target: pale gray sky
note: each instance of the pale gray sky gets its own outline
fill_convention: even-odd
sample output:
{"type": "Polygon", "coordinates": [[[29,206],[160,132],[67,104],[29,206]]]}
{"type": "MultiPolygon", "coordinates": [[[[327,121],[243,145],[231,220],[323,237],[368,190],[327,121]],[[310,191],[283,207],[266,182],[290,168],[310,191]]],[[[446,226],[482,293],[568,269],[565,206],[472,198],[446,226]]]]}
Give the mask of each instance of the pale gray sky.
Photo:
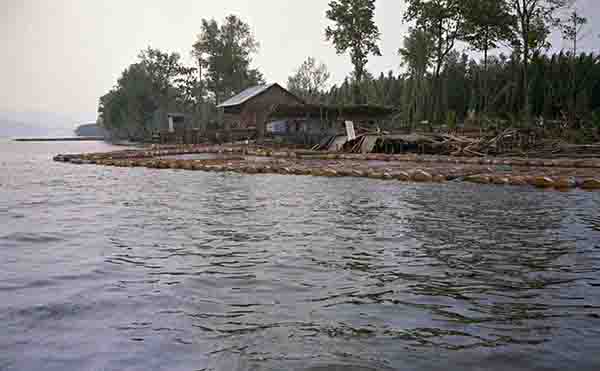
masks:
{"type": "MultiPolygon", "coordinates": [[[[95,114],[99,97],[111,88],[124,68],[135,61],[140,50],[148,46],[179,53],[187,60],[202,18],[215,18],[220,21],[228,14],[236,14],[250,24],[262,47],[253,64],[261,69],[268,81],[285,83],[289,74],[309,55],[326,62],[336,83],[352,70],[348,56],[337,56],[332,46],[325,41],[324,29],[328,23],[325,17],[328,0],[170,0],[0,0],[0,47],[4,54],[0,61],[0,111],[43,111],[89,117],[95,114]]],[[[402,21],[404,2],[400,0],[377,0],[376,21],[382,33],[381,46],[383,57],[372,57],[368,67],[372,73],[391,70],[399,71],[399,60],[396,54],[407,27],[402,21]]],[[[589,49],[599,41],[596,35],[600,30],[594,23],[595,17],[600,14],[600,0],[580,0],[579,7],[583,8],[595,31],[585,42],[589,49]]],[[[559,40],[555,47],[562,47],[559,40]]]]}

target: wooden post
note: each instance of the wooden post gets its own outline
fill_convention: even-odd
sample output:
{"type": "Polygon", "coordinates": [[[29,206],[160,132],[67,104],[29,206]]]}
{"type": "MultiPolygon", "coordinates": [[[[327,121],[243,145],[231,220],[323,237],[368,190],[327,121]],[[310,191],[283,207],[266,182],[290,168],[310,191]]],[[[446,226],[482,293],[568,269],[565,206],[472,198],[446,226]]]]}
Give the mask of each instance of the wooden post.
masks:
{"type": "Polygon", "coordinates": [[[264,121],[261,116],[255,111],[254,110],[253,115],[254,121],[256,128],[257,143],[260,144],[264,143],[265,129],[265,125],[264,121]]]}

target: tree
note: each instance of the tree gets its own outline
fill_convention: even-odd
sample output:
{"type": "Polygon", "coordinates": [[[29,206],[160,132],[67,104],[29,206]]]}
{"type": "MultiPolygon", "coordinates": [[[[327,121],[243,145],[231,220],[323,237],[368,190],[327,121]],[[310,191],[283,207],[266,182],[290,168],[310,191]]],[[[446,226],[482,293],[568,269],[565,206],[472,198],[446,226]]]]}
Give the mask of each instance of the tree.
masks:
{"type": "Polygon", "coordinates": [[[485,111],[489,94],[488,89],[487,73],[488,55],[489,51],[498,47],[500,42],[511,39],[510,25],[513,20],[508,10],[506,2],[497,0],[465,0],[461,3],[464,20],[462,39],[471,45],[474,50],[482,52],[484,65],[483,70],[482,88],[483,94],[483,110],[485,111]]]}
{"type": "Polygon", "coordinates": [[[197,68],[193,68],[181,67],[179,76],[174,80],[173,85],[176,94],[175,98],[178,104],[186,108],[189,112],[193,110],[203,103],[204,93],[203,85],[197,73],[197,68]]]}
{"type": "MultiPolygon", "coordinates": [[[[325,31],[326,39],[333,42],[338,54],[343,54],[349,51],[352,63],[354,67],[354,77],[358,87],[365,74],[365,67],[368,62],[368,58],[370,54],[377,56],[382,55],[377,44],[380,38],[380,33],[378,27],[374,22],[375,0],[334,0],[329,3],[329,8],[326,13],[328,19],[335,23],[333,26],[328,26],[325,31]]],[[[358,90],[355,95],[355,101],[361,101],[360,93],[358,90]]]]}
{"type": "Polygon", "coordinates": [[[434,71],[434,87],[435,93],[434,98],[433,115],[434,121],[438,121],[440,117],[441,98],[442,88],[440,79],[440,75],[447,56],[453,49],[457,40],[461,34],[463,25],[463,15],[461,11],[461,0],[408,0],[408,6],[404,16],[405,21],[414,21],[418,27],[426,31],[434,45],[433,49],[434,71]]]}
{"type": "Polygon", "coordinates": [[[410,103],[408,103],[408,120],[414,122],[418,122],[422,120],[424,111],[425,101],[425,79],[428,68],[431,66],[434,46],[430,35],[424,30],[420,28],[410,28],[408,36],[404,37],[403,48],[398,49],[398,54],[401,56],[403,65],[408,68],[408,73],[411,79],[411,86],[410,103]]]}
{"type": "Polygon", "coordinates": [[[187,110],[197,103],[192,96],[197,86],[197,80],[195,76],[196,68],[187,68],[180,63],[180,54],[163,52],[149,47],[138,54],[139,60],[124,70],[113,89],[99,99],[99,117],[104,127],[117,137],[140,140],[147,137],[156,112],[161,112],[164,117],[169,110],[187,110]]]}
{"type": "Polygon", "coordinates": [[[513,40],[513,46],[521,56],[522,70],[523,110],[526,118],[530,117],[531,113],[529,87],[529,65],[534,52],[549,48],[549,44],[547,40],[550,32],[550,27],[557,23],[556,12],[569,4],[569,0],[502,0],[507,2],[508,7],[512,14],[515,18],[515,22],[511,24],[514,37],[513,40]]]}
{"type": "Polygon", "coordinates": [[[308,59],[302,63],[294,75],[288,78],[288,90],[295,94],[304,98],[308,101],[317,102],[330,77],[327,67],[324,63],[317,63],[314,57],[308,57],[308,59]]]}
{"type": "Polygon", "coordinates": [[[581,16],[575,8],[573,11],[569,13],[568,18],[560,26],[564,39],[572,43],[571,53],[570,57],[571,61],[571,101],[569,105],[569,115],[571,122],[574,122],[577,108],[578,84],[576,62],[577,64],[578,43],[582,38],[581,33],[584,27],[587,23],[587,18],[581,16]]]}
{"type": "Polygon", "coordinates": [[[185,69],[180,62],[181,56],[177,53],[169,53],[148,47],[139,54],[139,65],[146,73],[149,80],[156,105],[166,110],[169,110],[169,105],[175,97],[171,95],[173,85],[176,79],[180,77],[182,73],[186,73],[185,69]]]}
{"type": "Polygon", "coordinates": [[[583,29],[588,22],[587,18],[581,16],[577,9],[574,9],[568,16],[560,25],[561,31],[564,39],[571,42],[572,46],[571,50],[572,56],[576,56],[578,52],[578,42],[581,41],[582,37],[581,33],[583,29]]]}
{"type": "Polygon", "coordinates": [[[181,72],[180,55],[177,53],[168,53],[149,47],[138,54],[138,57],[140,61],[139,64],[144,67],[150,78],[156,91],[162,91],[167,90],[174,80],[181,72]]]}
{"type": "Polygon", "coordinates": [[[447,113],[441,119],[446,119],[446,123],[452,125],[456,124],[455,120],[447,119],[453,116],[458,117],[466,117],[469,110],[476,105],[472,100],[473,94],[472,93],[475,80],[473,73],[474,66],[469,64],[469,57],[465,52],[461,53],[454,50],[447,55],[446,66],[442,74],[443,88],[444,91],[442,104],[443,112],[447,113]]]}
{"type": "MultiPolygon", "coordinates": [[[[482,79],[487,79],[489,98],[487,105],[487,115],[490,120],[482,121],[495,125],[517,125],[522,109],[522,92],[519,86],[519,77],[522,72],[521,56],[517,54],[490,56],[486,68],[483,61],[469,60],[467,55],[451,51],[447,56],[441,76],[442,86],[442,109],[447,111],[440,119],[452,125],[468,118],[470,109],[482,107],[482,79]]],[[[532,115],[543,117],[548,120],[564,122],[565,109],[570,109],[572,90],[569,75],[574,63],[577,77],[577,90],[576,121],[569,127],[578,131],[565,130],[562,134],[575,133],[579,136],[600,140],[592,128],[600,122],[600,56],[589,54],[580,54],[574,59],[568,52],[549,55],[538,52],[531,57],[530,70],[530,87],[529,91],[532,115]]],[[[434,80],[431,72],[432,59],[418,54],[427,50],[431,39],[420,29],[414,28],[406,38],[401,53],[406,72],[399,75],[379,75],[377,79],[363,78],[363,88],[370,103],[398,107],[403,123],[414,123],[432,117],[429,108],[432,104],[431,87],[434,80]]],[[[348,104],[352,102],[352,85],[350,75],[339,85],[332,87],[324,100],[330,104],[348,104]]]]}
{"type": "Polygon", "coordinates": [[[126,102],[121,90],[114,88],[99,98],[98,117],[98,122],[102,124],[102,127],[106,129],[111,135],[115,136],[114,133],[120,131],[125,121],[123,115],[126,109],[126,102]]]}
{"type": "Polygon", "coordinates": [[[140,63],[136,63],[129,66],[122,74],[117,83],[117,86],[108,93],[100,98],[99,113],[105,128],[113,132],[116,132],[118,136],[135,139],[143,138],[147,131],[146,125],[151,119],[154,112],[159,106],[158,100],[154,87],[154,81],[144,65],[140,63]]]}
{"type": "Polygon", "coordinates": [[[263,75],[257,70],[250,68],[253,54],[257,52],[259,45],[251,31],[249,25],[234,15],[229,15],[220,27],[215,20],[202,20],[201,32],[197,41],[193,46],[192,54],[198,62],[201,73],[205,71],[206,89],[211,92],[216,104],[220,103],[234,94],[252,85],[264,83],[263,75]]]}

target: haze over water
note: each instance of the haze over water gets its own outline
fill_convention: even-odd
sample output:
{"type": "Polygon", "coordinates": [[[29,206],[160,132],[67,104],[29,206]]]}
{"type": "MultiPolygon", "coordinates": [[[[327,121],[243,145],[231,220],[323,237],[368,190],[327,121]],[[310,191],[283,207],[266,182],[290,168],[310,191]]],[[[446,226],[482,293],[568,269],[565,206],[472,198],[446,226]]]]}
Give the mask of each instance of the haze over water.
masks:
{"type": "Polygon", "coordinates": [[[577,191],[564,193],[521,188],[457,184],[417,184],[361,179],[232,174],[70,165],[50,161],[56,153],[102,151],[113,148],[103,143],[0,143],[0,370],[341,370],[346,368],[360,370],[600,370],[600,194],[577,191]]]}

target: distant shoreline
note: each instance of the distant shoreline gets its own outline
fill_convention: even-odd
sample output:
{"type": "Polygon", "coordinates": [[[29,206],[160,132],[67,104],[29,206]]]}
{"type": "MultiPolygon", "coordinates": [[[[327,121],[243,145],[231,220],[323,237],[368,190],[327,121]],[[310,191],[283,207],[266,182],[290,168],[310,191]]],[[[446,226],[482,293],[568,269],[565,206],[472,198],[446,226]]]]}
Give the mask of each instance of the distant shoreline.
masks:
{"type": "Polygon", "coordinates": [[[14,138],[13,141],[22,142],[46,142],[67,141],[103,141],[106,139],[103,137],[65,137],[49,138],[45,138],[14,138]]]}

